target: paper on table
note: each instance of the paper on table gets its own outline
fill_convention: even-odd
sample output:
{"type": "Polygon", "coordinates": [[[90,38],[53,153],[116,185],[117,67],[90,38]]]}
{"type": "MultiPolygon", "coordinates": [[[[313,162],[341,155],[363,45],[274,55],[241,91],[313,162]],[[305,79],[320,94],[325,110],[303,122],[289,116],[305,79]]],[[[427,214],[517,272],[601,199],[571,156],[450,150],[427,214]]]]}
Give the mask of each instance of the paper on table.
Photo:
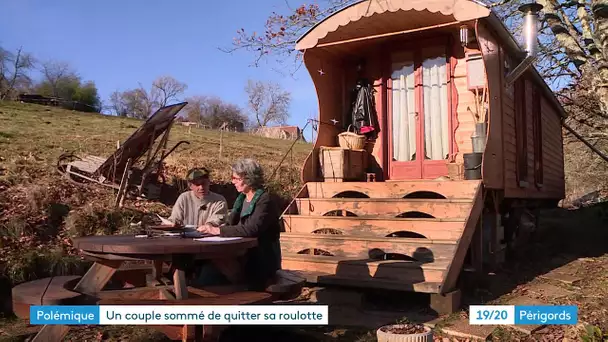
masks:
{"type": "Polygon", "coordinates": [[[241,237],[228,237],[210,236],[212,237],[197,238],[193,240],[198,241],[206,241],[215,242],[228,241],[242,239],[241,237]]]}
{"type": "Polygon", "coordinates": [[[162,221],[160,222],[164,225],[169,225],[173,226],[175,223],[169,220],[164,218],[157,214],[157,217],[162,221]]]}

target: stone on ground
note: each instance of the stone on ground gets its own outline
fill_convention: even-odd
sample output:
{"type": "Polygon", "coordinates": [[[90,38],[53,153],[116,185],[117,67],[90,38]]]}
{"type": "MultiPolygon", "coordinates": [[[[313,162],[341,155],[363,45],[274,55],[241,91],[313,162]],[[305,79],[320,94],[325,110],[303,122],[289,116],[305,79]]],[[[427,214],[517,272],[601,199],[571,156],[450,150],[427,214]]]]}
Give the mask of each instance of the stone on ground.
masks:
{"type": "Polygon", "coordinates": [[[557,269],[545,274],[540,276],[541,279],[558,281],[569,285],[573,285],[581,280],[582,280],[582,278],[566,273],[566,271],[561,270],[557,269]]]}
{"type": "MultiPolygon", "coordinates": [[[[547,303],[540,300],[524,296],[516,297],[508,301],[505,305],[519,305],[524,306],[543,305],[547,305],[547,303]]],[[[514,325],[510,327],[519,331],[529,335],[540,329],[546,325],[514,325]]]]}
{"type": "Polygon", "coordinates": [[[443,327],[441,329],[442,332],[451,336],[469,339],[481,340],[485,341],[492,333],[497,326],[491,325],[470,325],[468,319],[464,318],[460,318],[460,319],[449,326],[443,327]]]}
{"type": "Polygon", "coordinates": [[[545,283],[537,283],[532,285],[528,288],[528,292],[550,299],[556,299],[564,297],[573,294],[573,292],[557,286],[551,284],[545,283]]]}

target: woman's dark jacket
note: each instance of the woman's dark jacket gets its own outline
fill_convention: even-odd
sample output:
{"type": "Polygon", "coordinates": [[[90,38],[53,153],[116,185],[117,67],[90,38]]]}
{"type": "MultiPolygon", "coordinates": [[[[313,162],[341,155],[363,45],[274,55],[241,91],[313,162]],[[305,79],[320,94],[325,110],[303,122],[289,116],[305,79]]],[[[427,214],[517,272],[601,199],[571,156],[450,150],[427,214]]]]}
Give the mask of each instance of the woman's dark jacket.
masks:
{"type": "Polygon", "coordinates": [[[263,290],[266,286],[268,281],[274,276],[276,271],[281,268],[280,233],[279,214],[278,209],[271,199],[269,193],[258,189],[246,210],[242,210],[245,199],[244,193],[239,195],[229,216],[226,225],[220,228],[220,237],[258,237],[258,246],[247,250],[245,266],[245,275],[252,290],[263,290]]]}

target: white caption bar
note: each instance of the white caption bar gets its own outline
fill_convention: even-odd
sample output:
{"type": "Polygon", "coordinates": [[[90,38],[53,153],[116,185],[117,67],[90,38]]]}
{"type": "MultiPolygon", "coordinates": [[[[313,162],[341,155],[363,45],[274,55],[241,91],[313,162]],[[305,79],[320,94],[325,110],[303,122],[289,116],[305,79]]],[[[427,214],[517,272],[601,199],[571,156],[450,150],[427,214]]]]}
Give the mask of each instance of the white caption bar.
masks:
{"type": "Polygon", "coordinates": [[[197,306],[193,305],[177,306],[151,306],[147,305],[133,306],[122,305],[116,306],[105,306],[101,305],[100,310],[99,325],[143,325],[174,324],[179,325],[183,324],[206,325],[328,325],[328,305],[262,305],[240,306],[197,306]]]}

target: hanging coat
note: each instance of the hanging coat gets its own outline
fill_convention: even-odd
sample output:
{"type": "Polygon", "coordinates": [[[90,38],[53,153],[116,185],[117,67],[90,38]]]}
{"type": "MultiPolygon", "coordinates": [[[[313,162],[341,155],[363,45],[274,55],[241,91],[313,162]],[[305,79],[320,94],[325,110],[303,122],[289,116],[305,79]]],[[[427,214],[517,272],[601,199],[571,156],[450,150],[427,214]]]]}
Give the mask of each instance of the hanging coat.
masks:
{"type": "Polygon", "coordinates": [[[352,118],[352,123],[356,130],[356,133],[365,135],[369,138],[376,138],[377,134],[380,130],[374,104],[373,93],[373,88],[369,83],[361,79],[354,90],[355,94],[355,98],[353,102],[351,114],[352,118]]]}

